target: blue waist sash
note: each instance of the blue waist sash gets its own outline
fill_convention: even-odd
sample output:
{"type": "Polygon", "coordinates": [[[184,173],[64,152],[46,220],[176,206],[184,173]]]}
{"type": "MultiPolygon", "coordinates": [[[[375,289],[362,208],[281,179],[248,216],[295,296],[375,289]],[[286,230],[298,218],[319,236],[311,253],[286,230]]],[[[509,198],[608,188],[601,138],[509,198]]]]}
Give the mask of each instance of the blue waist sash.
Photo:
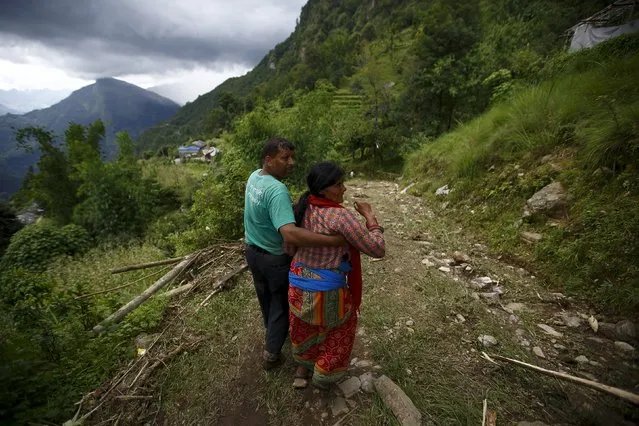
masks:
{"type": "MultiPolygon", "coordinates": [[[[333,270],[311,268],[302,264],[298,263],[293,266],[296,267],[301,267],[320,277],[318,278],[304,277],[297,275],[292,272],[289,272],[289,284],[294,287],[307,291],[329,291],[338,289],[346,286],[346,277],[344,273],[340,273],[333,270]]],[[[347,264],[345,265],[340,265],[340,270],[343,270],[346,266],[351,267],[347,264]]]]}

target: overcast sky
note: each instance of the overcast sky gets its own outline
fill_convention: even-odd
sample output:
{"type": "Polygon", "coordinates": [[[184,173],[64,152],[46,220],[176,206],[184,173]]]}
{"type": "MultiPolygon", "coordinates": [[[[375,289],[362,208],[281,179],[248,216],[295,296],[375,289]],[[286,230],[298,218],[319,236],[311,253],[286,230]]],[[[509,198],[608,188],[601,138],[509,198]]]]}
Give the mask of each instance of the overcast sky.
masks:
{"type": "Polygon", "coordinates": [[[177,83],[184,84],[185,90],[182,101],[194,99],[198,94],[205,93],[231,76],[242,75],[256,65],[268,51],[292,32],[305,0],[0,0],[0,89],[76,89],[91,83],[98,77],[116,77],[144,87],[177,83]]]}

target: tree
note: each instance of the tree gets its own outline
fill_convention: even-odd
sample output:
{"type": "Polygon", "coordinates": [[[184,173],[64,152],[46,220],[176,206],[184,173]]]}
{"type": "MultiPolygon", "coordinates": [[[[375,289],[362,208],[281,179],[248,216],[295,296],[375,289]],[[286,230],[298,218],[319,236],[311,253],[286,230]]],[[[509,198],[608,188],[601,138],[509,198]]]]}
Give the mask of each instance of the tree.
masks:
{"type": "Polygon", "coordinates": [[[404,95],[404,103],[412,114],[412,123],[434,135],[450,129],[455,121],[478,112],[474,92],[481,80],[474,74],[476,69],[474,49],[480,37],[480,9],[478,0],[468,1],[457,0],[449,1],[436,0],[427,7],[421,31],[413,45],[413,49],[416,59],[413,72],[408,73],[408,89],[404,95]],[[459,102],[464,98],[464,103],[459,102]]]}
{"type": "Polygon", "coordinates": [[[76,196],[76,186],[70,178],[70,164],[65,154],[54,145],[54,137],[52,133],[38,127],[27,127],[17,131],[16,138],[20,147],[27,151],[32,151],[34,142],[37,146],[41,154],[40,158],[37,164],[38,172],[32,177],[28,190],[31,197],[43,207],[46,215],[62,225],[71,222],[72,211],[77,201],[76,196]]]}

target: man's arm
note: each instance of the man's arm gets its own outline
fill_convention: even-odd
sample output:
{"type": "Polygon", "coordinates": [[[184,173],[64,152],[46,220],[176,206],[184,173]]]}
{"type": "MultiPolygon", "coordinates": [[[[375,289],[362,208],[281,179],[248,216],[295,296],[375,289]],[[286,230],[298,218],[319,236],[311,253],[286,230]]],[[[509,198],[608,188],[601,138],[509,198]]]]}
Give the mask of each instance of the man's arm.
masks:
{"type": "Polygon", "coordinates": [[[280,227],[279,231],[283,238],[285,243],[299,247],[336,247],[346,245],[346,241],[342,235],[331,236],[315,233],[305,229],[297,227],[293,222],[280,227]]]}

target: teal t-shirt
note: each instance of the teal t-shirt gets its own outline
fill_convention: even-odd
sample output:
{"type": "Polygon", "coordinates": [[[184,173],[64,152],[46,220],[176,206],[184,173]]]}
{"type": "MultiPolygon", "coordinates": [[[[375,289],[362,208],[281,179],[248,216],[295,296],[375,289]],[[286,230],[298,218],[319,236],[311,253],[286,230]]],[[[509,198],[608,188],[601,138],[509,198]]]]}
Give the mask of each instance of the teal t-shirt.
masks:
{"type": "Polygon", "coordinates": [[[261,168],[251,174],[246,185],[244,219],[245,243],[260,247],[269,252],[276,255],[283,254],[283,239],[278,228],[290,223],[295,223],[291,197],[285,185],[271,175],[260,175],[261,168]]]}

